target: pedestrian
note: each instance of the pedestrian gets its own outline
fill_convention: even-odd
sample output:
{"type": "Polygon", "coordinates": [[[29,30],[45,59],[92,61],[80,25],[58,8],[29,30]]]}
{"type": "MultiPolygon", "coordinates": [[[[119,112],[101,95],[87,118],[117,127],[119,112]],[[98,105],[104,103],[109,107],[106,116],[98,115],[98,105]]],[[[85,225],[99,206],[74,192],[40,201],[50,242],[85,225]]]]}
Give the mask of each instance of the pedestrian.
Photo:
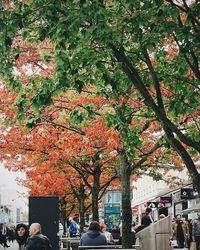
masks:
{"type": "Polygon", "coordinates": [[[8,232],[8,228],[4,222],[2,225],[1,223],[0,232],[0,241],[4,248],[6,248],[10,247],[7,243],[8,232]]]}
{"type": "Polygon", "coordinates": [[[187,221],[186,219],[186,224],[187,222],[189,230],[189,234],[187,242],[187,246],[189,250],[190,248],[191,242],[193,242],[192,235],[192,219],[188,219],[187,221]]]}
{"type": "Polygon", "coordinates": [[[22,223],[21,223],[17,225],[15,230],[15,234],[16,240],[19,246],[19,250],[24,250],[25,248],[25,244],[27,240],[28,236],[29,238],[29,233],[27,225],[26,225],[22,223]]]}
{"type": "Polygon", "coordinates": [[[173,236],[173,240],[177,240],[177,241],[179,248],[184,248],[184,244],[188,241],[189,237],[189,228],[187,223],[182,219],[180,214],[178,214],[177,213],[176,218],[175,222],[172,224],[173,236]]]}
{"type": "Polygon", "coordinates": [[[8,239],[9,243],[14,241],[15,237],[15,231],[14,226],[10,226],[8,229],[8,239]]]}
{"type": "Polygon", "coordinates": [[[46,236],[41,233],[41,225],[38,223],[32,223],[29,229],[29,233],[30,237],[28,238],[25,246],[25,250],[52,250],[52,247],[49,240],[46,236]]]}
{"type": "Polygon", "coordinates": [[[77,235],[77,233],[78,229],[77,224],[71,216],[69,219],[69,233],[70,237],[76,237],[77,235]]]}
{"type": "Polygon", "coordinates": [[[111,233],[107,231],[106,230],[107,227],[105,223],[100,223],[100,232],[105,235],[106,239],[108,244],[114,244],[114,239],[111,233]]]}
{"type": "Polygon", "coordinates": [[[131,233],[132,245],[135,245],[136,241],[136,233],[135,229],[136,223],[137,222],[133,221],[131,227],[131,233]]]}
{"type": "Polygon", "coordinates": [[[89,230],[81,236],[80,243],[81,246],[92,246],[107,245],[107,241],[105,235],[100,232],[100,226],[98,222],[96,221],[92,221],[89,226],[89,230]]]}
{"type": "Polygon", "coordinates": [[[141,224],[142,226],[143,224],[144,228],[149,226],[150,224],[154,222],[152,216],[152,209],[148,207],[147,209],[146,207],[146,211],[144,216],[142,217],[141,224]]]}
{"type": "Polygon", "coordinates": [[[199,250],[200,250],[200,212],[198,212],[197,215],[197,219],[194,220],[192,224],[192,233],[193,241],[197,242],[196,243],[196,249],[199,250]]]}

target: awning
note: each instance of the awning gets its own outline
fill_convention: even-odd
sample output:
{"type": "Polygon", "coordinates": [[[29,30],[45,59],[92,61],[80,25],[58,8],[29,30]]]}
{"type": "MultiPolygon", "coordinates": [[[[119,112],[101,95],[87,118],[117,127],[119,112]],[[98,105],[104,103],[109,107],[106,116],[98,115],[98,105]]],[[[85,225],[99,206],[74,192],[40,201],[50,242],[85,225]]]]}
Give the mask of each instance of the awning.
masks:
{"type": "Polygon", "coordinates": [[[182,214],[187,214],[192,212],[196,212],[200,211],[200,204],[197,204],[193,206],[182,211],[182,214]]]}

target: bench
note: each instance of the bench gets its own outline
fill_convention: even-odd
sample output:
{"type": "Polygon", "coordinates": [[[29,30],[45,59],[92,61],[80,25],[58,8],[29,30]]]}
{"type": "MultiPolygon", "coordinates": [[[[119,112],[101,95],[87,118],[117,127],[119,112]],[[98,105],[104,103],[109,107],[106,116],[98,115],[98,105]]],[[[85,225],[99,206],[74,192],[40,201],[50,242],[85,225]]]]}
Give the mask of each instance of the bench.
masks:
{"type": "MultiPolygon", "coordinates": [[[[115,250],[117,249],[124,250],[122,247],[122,245],[101,245],[99,246],[80,246],[79,245],[78,250],[93,250],[100,249],[98,250],[104,249],[115,250]]],[[[133,249],[139,250],[139,245],[133,245],[133,248],[130,250],[134,250],[133,249]]]]}
{"type": "MultiPolygon", "coordinates": [[[[118,249],[123,250],[122,245],[118,245],[114,244],[107,245],[91,246],[81,246],[79,245],[80,241],[80,238],[74,238],[64,237],[66,238],[62,238],[63,246],[62,250],[94,250],[99,249],[99,250],[103,249],[114,250],[118,249]]],[[[133,246],[132,250],[134,249],[139,250],[139,245],[133,245],[133,246]]]]}
{"type": "Polygon", "coordinates": [[[62,249],[65,250],[69,250],[71,249],[78,250],[79,242],[80,242],[80,238],[76,237],[62,237],[61,240],[63,245],[62,249]]]}

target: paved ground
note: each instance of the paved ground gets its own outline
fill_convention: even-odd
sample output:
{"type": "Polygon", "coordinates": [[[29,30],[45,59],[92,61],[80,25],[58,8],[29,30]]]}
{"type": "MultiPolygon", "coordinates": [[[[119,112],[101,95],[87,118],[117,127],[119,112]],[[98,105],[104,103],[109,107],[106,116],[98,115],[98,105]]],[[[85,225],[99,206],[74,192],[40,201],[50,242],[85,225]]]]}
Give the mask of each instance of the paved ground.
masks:
{"type": "MultiPolygon", "coordinates": [[[[5,248],[5,250],[18,250],[18,245],[16,241],[15,240],[13,243],[9,242],[11,243],[7,242],[9,243],[7,244],[11,246],[9,248],[5,248]]],[[[180,249],[176,248],[176,250],[188,250],[188,248],[184,248],[180,249]]],[[[4,250],[3,246],[1,244],[0,246],[0,250],[4,250]]]]}
{"type": "Polygon", "coordinates": [[[16,241],[15,240],[12,244],[12,242],[8,243],[10,242],[6,243],[11,247],[7,248],[3,248],[2,244],[1,246],[0,244],[0,250],[5,250],[3,249],[8,250],[6,249],[11,250],[18,250],[18,245],[16,241]]]}

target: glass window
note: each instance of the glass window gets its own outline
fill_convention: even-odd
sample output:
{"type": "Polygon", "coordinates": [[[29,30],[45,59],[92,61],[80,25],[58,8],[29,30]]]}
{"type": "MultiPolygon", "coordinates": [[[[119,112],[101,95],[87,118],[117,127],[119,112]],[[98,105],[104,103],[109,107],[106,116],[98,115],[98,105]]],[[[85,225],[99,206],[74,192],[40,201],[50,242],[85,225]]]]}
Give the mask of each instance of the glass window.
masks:
{"type": "Polygon", "coordinates": [[[108,191],[106,195],[106,202],[109,203],[121,203],[121,193],[119,192],[108,191]]]}

